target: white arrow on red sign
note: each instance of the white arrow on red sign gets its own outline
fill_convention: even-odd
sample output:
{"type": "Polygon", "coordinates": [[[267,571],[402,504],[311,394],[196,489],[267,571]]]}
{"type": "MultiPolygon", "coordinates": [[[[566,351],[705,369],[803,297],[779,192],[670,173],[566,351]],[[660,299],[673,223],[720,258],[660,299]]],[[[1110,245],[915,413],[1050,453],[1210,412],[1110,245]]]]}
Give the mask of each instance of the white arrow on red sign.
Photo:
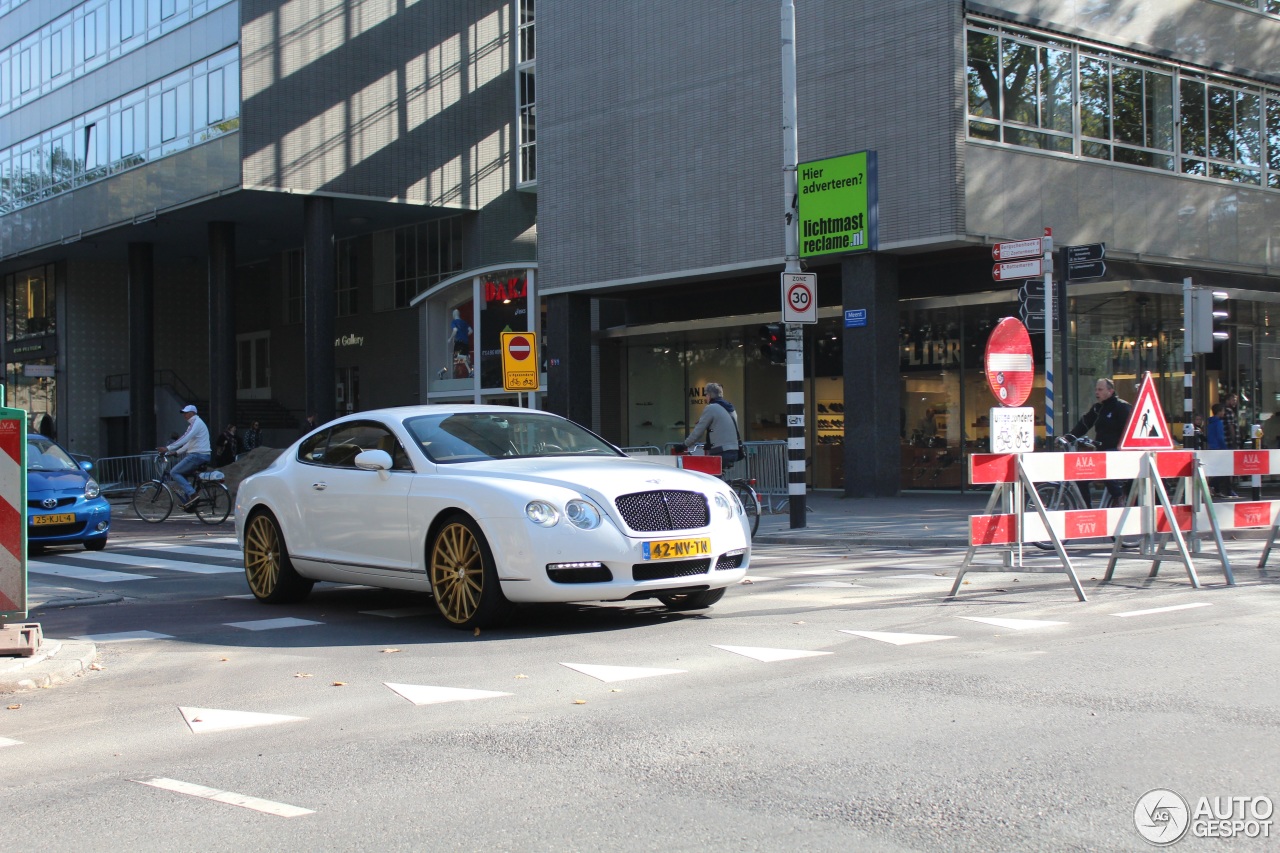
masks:
{"type": "Polygon", "coordinates": [[[1031,341],[1026,328],[1017,318],[1007,317],[1001,320],[989,336],[984,356],[984,365],[987,384],[1002,406],[1020,407],[1028,397],[1034,381],[1034,367],[1031,341]]]}
{"type": "Polygon", "coordinates": [[[1043,275],[1043,261],[1040,257],[1025,260],[994,264],[992,273],[994,281],[1006,281],[1038,277],[1043,275]]]}
{"type": "Polygon", "coordinates": [[[1043,255],[1042,238],[1032,238],[1027,240],[1011,241],[995,244],[992,248],[992,255],[994,261],[1005,261],[1021,258],[1036,257],[1043,255]]]}

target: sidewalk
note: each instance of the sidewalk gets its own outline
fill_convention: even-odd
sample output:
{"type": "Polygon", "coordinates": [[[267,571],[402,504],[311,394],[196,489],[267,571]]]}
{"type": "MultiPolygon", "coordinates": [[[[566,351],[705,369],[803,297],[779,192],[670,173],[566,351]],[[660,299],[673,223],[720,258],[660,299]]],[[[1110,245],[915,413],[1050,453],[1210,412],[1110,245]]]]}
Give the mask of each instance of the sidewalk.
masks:
{"type": "Polygon", "coordinates": [[[990,497],[990,492],[908,492],[896,497],[848,498],[837,492],[817,491],[806,495],[806,522],[804,528],[792,529],[789,509],[764,516],[754,542],[761,544],[785,544],[896,547],[943,547],[968,548],[969,515],[982,513],[990,497]]]}

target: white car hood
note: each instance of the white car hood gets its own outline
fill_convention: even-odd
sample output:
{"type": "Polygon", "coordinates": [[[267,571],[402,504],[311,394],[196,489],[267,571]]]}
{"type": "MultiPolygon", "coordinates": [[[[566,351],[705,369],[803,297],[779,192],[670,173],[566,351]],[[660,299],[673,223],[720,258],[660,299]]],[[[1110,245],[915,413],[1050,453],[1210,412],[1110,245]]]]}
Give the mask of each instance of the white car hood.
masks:
{"type": "MultiPolygon", "coordinates": [[[[534,459],[517,459],[458,464],[456,468],[465,469],[467,477],[482,477],[572,489],[611,503],[617,496],[639,492],[670,489],[703,492],[722,484],[718,479],[707,475],[675,468],[669,465],[631,458],[607,459],[587,457],[545,457],[534,459]]],[[[447,474],[455,465],[440,465],[440,473],[447,474]]]]}

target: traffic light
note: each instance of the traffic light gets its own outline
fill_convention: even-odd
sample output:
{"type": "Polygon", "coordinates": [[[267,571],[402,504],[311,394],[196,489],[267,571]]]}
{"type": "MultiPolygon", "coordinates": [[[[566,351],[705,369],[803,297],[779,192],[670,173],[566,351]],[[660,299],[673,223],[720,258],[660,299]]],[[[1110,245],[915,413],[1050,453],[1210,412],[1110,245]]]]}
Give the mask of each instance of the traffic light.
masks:
{"type": "Polygon", "coordinates": [[[1225,326],[1230,314],[1227,303],[1228,295],[1225,291],[1213,291],[1196,288],[1191,291],[1192,317],[1186,321],[1187,332],[1192,344],[1192,353],[1212,353],[1215,343],[1228,339],[1230,335],[1225,326]]]}
{"type": "Polygon", "coordinates": [[[771,323],[760,327],[760,354],[771,364],[786,364],[786,342],[785,323],[771,323]]]}

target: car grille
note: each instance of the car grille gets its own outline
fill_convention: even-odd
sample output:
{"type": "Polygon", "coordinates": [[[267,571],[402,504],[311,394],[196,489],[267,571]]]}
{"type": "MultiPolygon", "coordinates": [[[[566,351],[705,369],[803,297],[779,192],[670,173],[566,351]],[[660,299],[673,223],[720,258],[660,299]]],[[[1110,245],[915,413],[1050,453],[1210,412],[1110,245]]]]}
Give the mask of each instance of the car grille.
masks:
{"type": "Polygon", "coordinates": [[[708,572],[710,565],[710,559],[695,559],[697,560],[666,561],[636,564],[632,566],[633,580],[641,581],[702,575],[708,572]]]}
{"type": "Polygon", "coordinates": [[[620,496],[615,500],[615,504],[627,526],[633,530],[643,532],[680,530],[704,527],[709,524],[710,513],[706,498],[701,492],[660,490],[620,496]]]}
{"type": "Polygon", "coordinates": [[[722,555],[717,561],[715,568],[717,570],[726,570],[740,568],[745,558],[745,554],[740,553],[732,555],[722,555]]]}
{"type": "Polygon", "coordinates": [[[86,526],[84,522],[75,522],[75,523],[52,525],[28,526],[28,540],[42,539],[75,535],[83,532],[86,526]]]}
{"type": "MultiPolygon", "coordinates": [[[[74,497],[62,497],[57,499],[56,507],[64,507],[75,503],[77,499],[74,497]]],[[[45,509],[42,499],[28,500],[28,506],[35,509],[45,509]]]]}

